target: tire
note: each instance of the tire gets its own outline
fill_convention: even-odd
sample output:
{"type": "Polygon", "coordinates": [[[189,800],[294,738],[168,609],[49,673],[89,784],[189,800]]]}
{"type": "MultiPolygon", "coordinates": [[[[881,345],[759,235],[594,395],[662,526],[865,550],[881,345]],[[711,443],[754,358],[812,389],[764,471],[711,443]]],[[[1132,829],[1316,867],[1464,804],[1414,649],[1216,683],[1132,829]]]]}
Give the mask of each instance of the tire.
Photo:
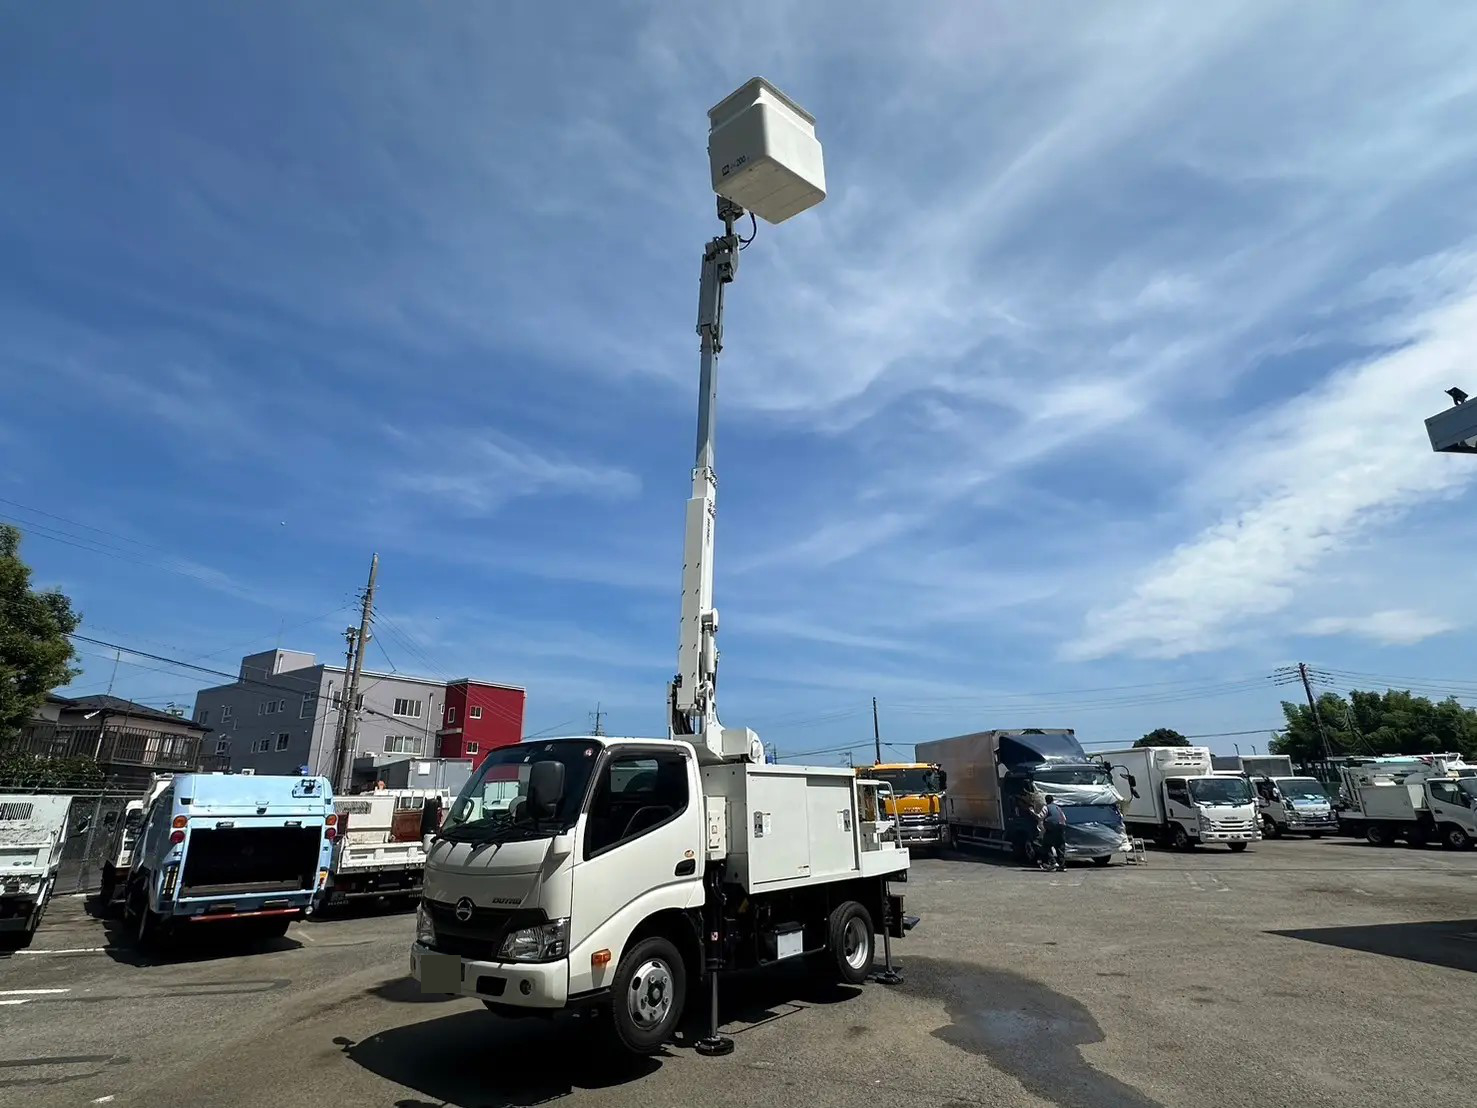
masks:
{"type": "Polygon", "coordinates": [[[99,907],[105,912],[113,900],[116,890],[116,871],[112,863],[104,864],[102,872],[98,897],[99,907]]]}
{"type": "Polygon", "coordinates": [[[1277,839],[1282,837],[1283,833],[1281,826],[1275,820],[1270,817],[1264,816],[1262,820],[1263,830],[1264,836],[1269,839],[1277,839]]]}
{"type": "Polygon", "coordinates": [[[160,917],[148,907],[144,890],[141,884],[135,887],[130,902],[131,912],[127,918],[132,927],[134,946],[140,952],[152,952],[158,948],[163,925],[160,917]]]}
{"type": "Polygon", "coordinates": [[[875,950],[875,931],[871,916],[859,902],[851,901],[840,905],[832,911],[827,924],[827,955],[832,977],[842,984],[859,985],[866,981],[871,973],[875,950]]]}
{"type": "Polygon", "coordinates": [[[1309,838],[1313,840],[1320,840],[1323,836],[1323,832],[1318,831],[1309,832],[1309,838]]]}
{"type": "Polygon", "coordinates": [[[256,937],[262,940],[271,940],[285,937],[293,921],[292,917],[283,916],[259,921],[255,929],[256,937]]]}
{"type": "Polygon", "coordinates": [[[613,1031],[622,1047],[634,1055],[650,1055],[658,1052],[680,1023],[686,997],[686,967],[677,948],[664,936],[652,936],[637,943],[624,954],[618,966],[611,986],[613,1031]]]}
{"type": "Polygon", "coordinates": [[[1092,858],[1092,864],[1097,867],[1107,867],[1111,862],[1111,855],[1104,855],[1092,858]]]}
{"type": "Polygon", "coordinates": [[[29,928],[19,931],[0,933],[0,952],[8,953],[24,949],[30,946],[36,932],[37,928],[29,928]]]}
{"type": "Polygon", "coordinates": [[[1371,844],[1377,846],[1387,846],[1392,845],[1393,840],[1387,829],[1379,825],[1371,825],[1365,829],[1365,839],[1371,844]]]}
{"type": "Polygon", "coordinates": [[[1471,849],[1473,845],[1473,840],[1462,827],[1452,824],[1441,829],[1441,840],[1442,846],[1448,849],[1459,850],[1471,849]]]}
{"type": "Polygon", "coordinates": [[[1229,842],[1228,845],[1230,851],[1238,853],[1246,850],[1248,845],[1246,842],[1229,842]]]}
{"type": "Polygon", "coordinates": [[[1169,835],[1169,844],[1174,850],[1187,851],[1192,850],[1193,844],[1183,826],[1177,823],[1170,828],[1169,835]]]}

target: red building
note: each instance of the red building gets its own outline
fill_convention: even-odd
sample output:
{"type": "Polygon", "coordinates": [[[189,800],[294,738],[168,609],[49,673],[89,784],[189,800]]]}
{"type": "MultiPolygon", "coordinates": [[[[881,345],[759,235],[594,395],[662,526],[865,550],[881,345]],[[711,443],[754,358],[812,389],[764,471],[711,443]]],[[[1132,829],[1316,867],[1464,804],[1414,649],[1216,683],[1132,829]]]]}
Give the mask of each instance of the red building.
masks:
{"type": "Polygon", "coordinates": [[[479,767],[490,750],[522,741],[526,693],[521,687],[493,684],[465,678],[447,683],[442,724],[438,732],[440,756],[444,758],[471,758],[474,770],[479,767]]]}

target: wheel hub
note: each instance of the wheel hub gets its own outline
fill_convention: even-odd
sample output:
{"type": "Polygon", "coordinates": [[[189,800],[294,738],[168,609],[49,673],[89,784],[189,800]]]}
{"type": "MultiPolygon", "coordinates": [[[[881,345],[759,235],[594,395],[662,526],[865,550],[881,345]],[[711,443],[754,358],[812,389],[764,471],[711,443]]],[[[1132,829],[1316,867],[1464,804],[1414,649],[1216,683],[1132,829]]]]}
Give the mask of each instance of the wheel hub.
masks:
{"type": "Polygon", "coordinates": [[[657,1026],[665,1019],[672,1007],[673,982],[670,968],[663,960],[654,958],[646,961],[639,967],[633,976],[627,996],[627,1010],[633,1022],[639,1027],[647,1029],[657,1026]]]}

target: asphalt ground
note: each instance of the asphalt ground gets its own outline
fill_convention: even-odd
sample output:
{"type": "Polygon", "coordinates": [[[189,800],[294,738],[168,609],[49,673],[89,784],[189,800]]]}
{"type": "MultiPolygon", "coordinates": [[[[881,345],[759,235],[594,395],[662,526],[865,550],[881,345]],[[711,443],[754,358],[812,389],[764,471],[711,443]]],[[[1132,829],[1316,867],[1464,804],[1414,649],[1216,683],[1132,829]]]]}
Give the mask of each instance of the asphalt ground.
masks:
{"type": "Polygon", "coordinates": [[[1212,846],[1184,855],[1150,851],[1147,864],[1043,874],[1004,861],[965,857],[915,860],[907,906],[923,921],[895,950],[905,982],[852,990],[820,986],[788,967],[729,981],[723,997],[724,1022],[738,1049],[728,1058],[708,1059],[679,1044],[653,1060],[631,1061],[614,1054],[584,1020],[504,1021],[470,1001],[423,996],[406,976],[413,921],[407,911],[376,909],[295,925],[286,939],[232,950],[197,945],[148,964],[78,897],[55,900],[31,951],[0,960],[0,1105],[112,1104],[426,1106],[593,1105],[649,1108],[804,1103],[810,1108],[926,1102],[934,1108],[980,1105],[1146,1108],[1150,1106],[1471,1105],[1471,1031],[1477,1019],[1477,855],[1326,839],[1265,842],[1238,856],[1212,846]]]}

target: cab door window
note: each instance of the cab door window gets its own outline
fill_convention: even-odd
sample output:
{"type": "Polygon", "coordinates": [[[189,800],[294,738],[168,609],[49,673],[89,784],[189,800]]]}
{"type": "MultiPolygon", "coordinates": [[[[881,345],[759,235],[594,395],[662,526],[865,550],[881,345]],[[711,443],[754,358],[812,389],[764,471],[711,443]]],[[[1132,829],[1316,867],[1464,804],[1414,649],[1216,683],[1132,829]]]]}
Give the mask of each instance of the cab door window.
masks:
{"type": "Polygon", "coordinates": [[[1169,800],[1189,807],[1191,803],[1187,782],[1182,779],[1170,779],[1165,782],[1166,794],[1169,800]]]}
{"type": "Polygon", "coordinates": [[[584,855],[587,859],[643,836],[672,821],[687,808],[689,801],[687,759],[679,753],[632,753],[610,757],[601,773],[588,811],[584,855]]]}

